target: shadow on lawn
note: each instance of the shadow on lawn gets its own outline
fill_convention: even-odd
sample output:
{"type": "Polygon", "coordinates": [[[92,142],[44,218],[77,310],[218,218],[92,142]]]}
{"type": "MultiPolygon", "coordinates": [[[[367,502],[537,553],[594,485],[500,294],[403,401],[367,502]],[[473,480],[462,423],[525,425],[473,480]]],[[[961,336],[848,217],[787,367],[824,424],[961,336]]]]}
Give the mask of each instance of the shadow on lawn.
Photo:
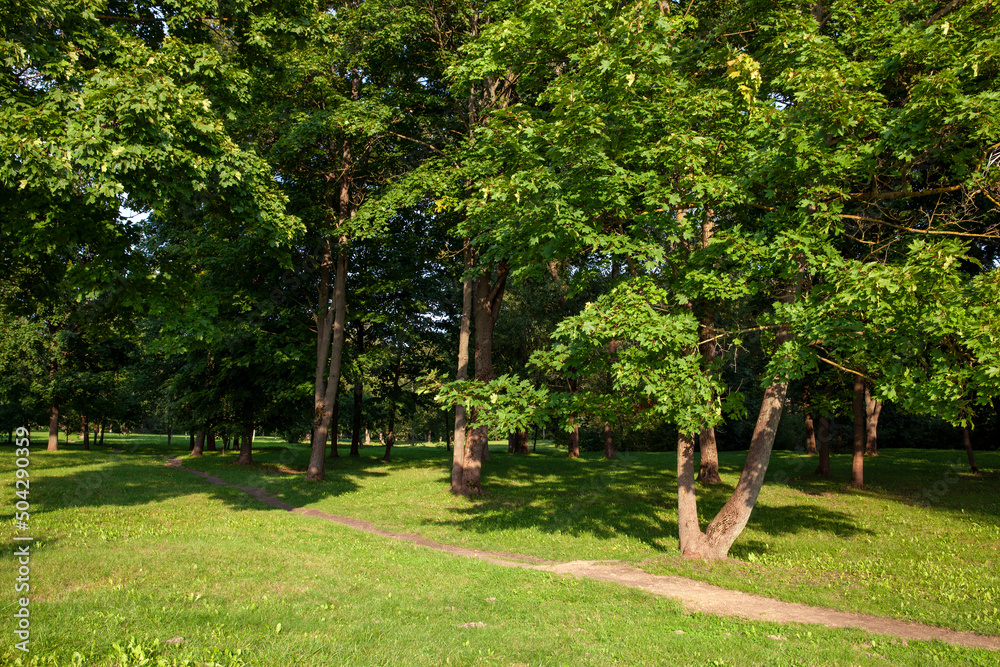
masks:
{"type": "Polygon", "coordinates": [[[911,505],[966,518],[978,518],[995,523],[1000,517],[1000,475],[995,469],[1000,462],[1000,456],[995,452],[976,452],[984,472],[975,475],[970,471],[964,451],[886,449],[878,457],[865,457],[865,488],[849,489],[851,456],[843,454],[831,457],[832,478],[821,478],[812,474],[816,457],[788,455],[779,464],[787,469],[787,486],[812,496],[853,495],[911,505]]]}
{"type": "MultiPolygon", "coordinates": [[[[388,477],[393,470],[422,469],[437,471],[433,492],[447,493],[451,455],[441,447],[397,445],[392,464],[381,462],[382,447],[364,447],[361,456],[327,459],[327,480],[319,484],[305,482],[302,474],[309,457],[309,446],[270,442],[255,443],[253,467],[235,467],[235,453],[208,453],[202,458],[188,458],[184,440],[167,449],[164,442],[138,440],[109,444],[87,453],[70,448],[50,457],[43,451],[33,457],[32,466],[51,468],[88,466],[92,469],[45,476],[31,492],[35,511],[68,506],[137,506],[188,494],[208,494],[236,508],[268,508],[241,490],[209,484],[190,473],[166,469],[163,457],[185,456],[181,465],[221,477],[231,484],[261,488],[292,505],[301,506],[361,490],[369,480],[388,477]]],[[[449,515],[426,520],[426,524],[449,525],[459,530],[489,533],[530,528],[550,533],[588,534],[603,540],[627,535],[658,551],[675,551],[677,537],[674,453],[622,454],[609,462],[593,452],[578,460],[568,460],[560,450],[549,448],[532,455],[510,455],[495,445],[484,469],[485,495],[448,508],[449,515]]],[[[914,489],[931,488],[945,478],[946,492],[935,496],[931,509],[992,517],[1000,516],[996,476],[947,475],[956,452],[889,453],[866,461],[867,490],[845,492],[850,456],[833,457],[834,480],[813,477],[815,458],[776,451],[767,481],[809,495],[861,495],[912,504],[914,489]]],[[[751,522],[756,530],[775,536],[810,530],[841,536],[874,533],[860,526],[852,514],[807,503],[770,505],[765,501],[757,503],[751,522]]],[[[725,483],[711,487],[698,486],[698,505],[703,521],[713,518],[732,494],[733,485],[725,483]]],[[[720,462],[723,475],[732,481],[739,474],[745,453],[724,453],[720,462]]],[[[13,519],[13,513],[3,513],[0,519],[13,519]]],[[[758,546],[748,543],[743,546],[759,551],[758,546]]]]}
{"type": "MultiPolygon", "coordinates": [[[[66,507],[139,506],[185,495],[207,494],[235,508],[271,509],[241,490],[212,484],[188,472],[168,468],[164,457],[186,456],[188,451],[166,448],[165,443],[138,440],[121,449],[122,443],[93,446],[89,452],[71,445],[56,452],[36,451],[31,456],[31,469],[38,472],[49,471],[34,478],[31,488],[32,514],[66,507]],[[66,474],[58,474],[62,468],[68,469],[66,474]]],[[[308,451],[300,452],[295,446],[269,444],[254,447],[254,466],[235,466],[236,452],[210,452],[201,458],[184,458],[181,465],[219,476],[231,484],[260,487],[277,494],[285,486],[302,481],[302,476],[281,472],[295,467],[298,460],[308,461],[308,451]]],[[[340,470],[334,465],[327,469],[327,483],[308,487],[313,494],[322,497],[352,492],[361,488],[356,478],[387,475],[384,471],[370,471],[362,469],[340,470]]],[[[0,513],[0,520],[13,521],[14,507],[0,513]]]]}
{"type": "MultiPolygon", "coordinates": [[[[639,457],[622,454],[619,459],[586,458],[574,461],[551,457],[497,457],[484,484],[489,491],[483,497],[470,499],[468,506],[451,509],[458,518],[432,522],[484,533],[531,528],[552,533],[589,534],[601,539],[631,536],[657,551],[676,551],[677,536],[675,476],[666,464],[672,454],[645,454],[639,457]]],[[[772,535],[818,530],[844,536],[871,532],[858,526],[850,514],[809,505],[798,507],[773,507],[758,502],[752,520],[758,528],[772,535]]],[[[733,485],[725,483],[698,489],[699,515],[711,519],[732,495],[733,485]]],[[[739,473],[734,460],[726,460],[723,473],[739,473]]]]}

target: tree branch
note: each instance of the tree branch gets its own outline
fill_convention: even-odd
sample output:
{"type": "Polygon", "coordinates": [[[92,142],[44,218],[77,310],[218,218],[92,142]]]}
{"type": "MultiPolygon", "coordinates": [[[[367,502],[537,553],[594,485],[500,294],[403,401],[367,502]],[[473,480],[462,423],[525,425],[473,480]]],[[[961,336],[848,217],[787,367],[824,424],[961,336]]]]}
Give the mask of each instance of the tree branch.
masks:
{"type": "Polygon", "coordinates": [[[875,223],[885,225],[897,229],[914,233],[934,235],[944,235],[974,238],[1000,239],[1000,234],[977,234],[965,232],[956,232],[918,229],[895,224],[883,220],[846,214],[839,214],[843,218],[875,223]]]}
{"type": "Polygon", "coordinates": [[[933,23],[947,15],[963,4],[964,4],[965,0],[953,0],[943,8],[926,20],[924,23],[925,28],[931,26],[933,23]]]}

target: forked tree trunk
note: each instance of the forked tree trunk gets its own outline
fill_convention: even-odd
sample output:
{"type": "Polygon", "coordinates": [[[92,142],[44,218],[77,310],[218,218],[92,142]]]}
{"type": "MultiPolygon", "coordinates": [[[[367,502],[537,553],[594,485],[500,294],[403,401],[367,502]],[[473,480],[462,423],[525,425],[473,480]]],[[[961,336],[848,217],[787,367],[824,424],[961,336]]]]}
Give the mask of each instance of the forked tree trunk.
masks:
{"type": "Polygon", "coordinates": [[[90,451],[90,434],[88,418],[86,414],[81,415],[82,423],[82,433],[83,449],[90,451]]]}
{"type": "Polygon", "coordinates": [[[200,430],[196,432],[194,446],[191,452],[191,456],[202,456],[204,451],[205,435],[204,431],[200,430]]]}
{"type": "MultiPolygon", "coordinates": [[[[248,466],[252,464],[252,446],[254,435],[254,428],[251,423],[245,426],[243,435],[240,444],[240,451],[235,463],[238,465],[248,466]]],[[[234,436],[234,441],[239,438],[239,436],[234,436]]],[[[321,448],[325,450],[325,446],[321,448]]]]}
{"type": "Polygon", "coordinates": [[[860,488],[864,487],[863,476],[866,422],[865,405],[865,382],[863,377],[855,374],[852,405],[853,411],[853,449],[851,487],[860,488]]]}
{"type": "Polygon", "coordinates": [[[59,410],[57,405],[53,403],[50,409],[50,417],[48,435],[47,451],[58,451],[59,410]]]}
{"type": "Polygon", "coordinates": [[[614,440],[612,427],[608,421],[604,422],[603,435],[603,445],[604,455],[606,459],[612,459],[616,457],[616,449],[614,440]]]}
{"type": "Polygon", "coordinates": [[[762,486],[766,472],[787,389],[787,383],[777,382],[765,389],[764,397],[744,467],[733,494],[702,534],[699,525],[695,492],[694,467],[694,439],[692,435],[680,434],[678,441],[678,520],[682,556],[707,560],[723,559],[747,523],[762,486]]]}
{"type": "MultiPolygon", "coordinates": [[[[346,315],[346,287],[348,252],[347,225],[356,212],[351,196],[353,158],[351,140],[344,140],[341,145],[341,165],[339,181],[337,229],[342,233],[339,237],[332,300],[333,315],[332,322],[332,346],[325,345],[329,340],[331,320],[328,303],[330,267],[333,251],[331,238],[325,241],[322,253],[319,306],[317,310],[317,357],[314,393],[314,419],[310,457],[306,475],[306,480],[321,481],[325,475],[326,444],[330,429],[330,423],[333,407],[337,403],[345,337],[346,315]],[[325,380],[324,375],[327,352],[329,350],[329,365],[325,380]]],[[[356,99],[359,80],[355,75],[352,79],[352,93],[356,99]]]]}
{"type": "Polygon", "coordinates": [[[969,464],[972,472],[977,474],[979,471],[975,459],[971,443],[970,430],[966,425],[962,430],[963,443],[966,451],[969,464]]]}
{"type": "Polygon", "coordinates": [[[870,387],[866,383],[865,392],[866,422],[866,455],[878,456],[877,443],[877,431],[879,418],[883,403],[882,401],[875,400],[871,395],[870,387]]]}
{"type": "Polygon", "coordinates": [[[325,457],[326,441],[329,436],[332,412],[338,400],[338,392],[345,336],[346,312],[347,237],[341,237],[334,282],[333,301],[334,311],[332,341],[329,358],[329,372],[324,384],[322,400],[318,401],[312,440],[310,459],[307,470],[306,479],[320,482],[325,477],[325,457]]]}
{"type": "MultiPolygon", "coordinates": [[[[473,301],[474,279],[468,276],[462,283],[462,313],[460,325],[459,339],[458,362],[456,376],[457,380],[468,380],[469,344],[473,301]]],[[[464,459],[466,451],[466,415],[464,407],[459,403],[455,408],[454,443],[452,462],[451,493],[464,493],[464,459]]],[[[465,257],[465,270],[469,271],[471,264],[471,251],[466,248],[465,257]]]]}
{"type": "MultiPolygon", "coordinates": [[[[747,524],[763,484],[787,392],[788,383],[775,378],[765,391],[749,449],[739,480],[731,496],[703,533],[698,518],[694,474],[694,434],[679,433],[677,450],[678,500],[678,519],[680,550],[683,556],[708,560],[725,559],[732,545],[747,524]]],[[[793,302],[801,288],[804,272],[800,265],[798,278],[780,299],[785,302],[793,302]]],[[[776,338],[778,349],[794,336],[785,325],[779,327],[776,338]]]]}
{"type": "MultiPolygon", "coordinates": [[[[482,272],[476,282],[473,303],[473,314],[475,318],[475,378],[483,383],[495,379],[492,361],[492,348],[494,328],[499,315],[509,269],[505,263],[498,265],[496,282],[493,278],[493,270],[488,268],[482,272]]],[[[488,459],[488,427],[482,426],[467,433],[463,466],[463,481],[461,494],[478,494],[482,492],[481,483],[481,474],[482,462],[488,459]]],[[[478,406],[472,409],[472,422],[477,420],[479,411],[485,408],[478,406]]]]}

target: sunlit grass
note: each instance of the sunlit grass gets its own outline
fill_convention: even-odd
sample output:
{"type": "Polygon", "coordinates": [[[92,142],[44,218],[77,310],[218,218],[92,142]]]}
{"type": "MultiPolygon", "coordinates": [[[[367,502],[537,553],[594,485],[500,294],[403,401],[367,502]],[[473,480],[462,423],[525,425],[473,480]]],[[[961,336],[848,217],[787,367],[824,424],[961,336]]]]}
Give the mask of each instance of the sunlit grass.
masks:
{"type": "MultiPolygon", "coordinates": [[[[194,475],[164,468],[162,454],[187,454],[183,439],[168,451],[163,438],[108,436],[103,448],[31,455],[32,534],[39,540],[32,562],[32,656],[45,664],[70,665],[77,651],[83,664],[141,664],[140,653],[180,664],[338,665],[343,664],[845,664],[996,664],[996,654],[918,642],[896,643],[861,632],[755,623],[685,613],[673,602],[617,586],[500,567],[393,541],[267,507],[237,489],[210,485],[194,475]]],[[[970,601],[970,591],[997,587],[996,478],[959,477],[929,510],[908,501],[951,452],[888,452],[868,466],[872,489],[857,493],[841,490],[844,480],[817,483],[808,477],[764,488],[760,508],[734,552],[743,562],[706,566],[678,560],[673,510],[672,454],[644,454],[609,462],[592,456],[573,462],[546,445],[532,456],[510,456],[498,446],[486,468],[487,497],[458,499],[447,493],[448,456],[443,447],[399,446],[393,464],[380,464],[372,447],[359,459],[342,458],[329,464],[328,481],[316,484],[277,470],[303,468],[307,449],[259,438],[252,469],[233,467],[234,453],[212,454],[183,462],[235,482],[267,488],[293,504],[308,505],[441,540],[565,560],[615,558],[639,563],[652,572],[678,572],[784,598],[885,613],[987,631],[997,627],[962,615],[986,610],[986,602],[970,601]],[[903,600],[901,586],[912,592],[912,603],[897,611],[892,602],[903,600]]],[[[13,517],[13,451],[2,447],[0,469],[7,526],[13,517]]],[[[723,455],[726,483],[733,483],[740,455],[723,455]]],[[[779,452],[773,470],[794,470],[796,458],[779,452]]],[[[0,646],[0,664],[22,657],[8,641],[0,646]]],[[[7,537],[3,572],[13,573],[12,542],[7,537]]],[[[724,495],[712,491],[702,503],[708,514],[724,495]]],[[[14,593],[3,598],[3,619],[12,618],[14,593]]],[[[997,456],[983,453],[981,467],[996,468],[997,456]]]]}

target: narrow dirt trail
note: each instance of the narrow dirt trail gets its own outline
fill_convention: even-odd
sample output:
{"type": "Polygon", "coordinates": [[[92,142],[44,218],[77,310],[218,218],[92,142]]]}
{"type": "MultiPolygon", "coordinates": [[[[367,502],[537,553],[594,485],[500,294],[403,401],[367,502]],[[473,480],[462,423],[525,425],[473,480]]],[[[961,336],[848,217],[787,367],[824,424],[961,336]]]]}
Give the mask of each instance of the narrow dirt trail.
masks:
{"type": "Polygon", "coordinates": [[[913,640],[938,640],[955,645],[1000,651],[1000,638],[871,615],[840,611],[788,602],[724,588],[682,577],[650,574],[636,567],[616,561],[581,561],[559,562],[525,555],[468,548],[438,543],[416,534],[387,531],[365,520],[329,514],[317,509],[295,507],[279,500],[259,488],[234,484],[201,471],[182,467],[180,457],[167,461],[169,467],[197,475],[214,484],[241,490],[270,506],[296,514],[330,521],[380,536],[410,543],[455,555],[480,559],[497,565],[530,569],[615,583],[678,600],[690,611],[782,623],[811,623],[833,628],[856,628],[875,633],[913,640]]]}

